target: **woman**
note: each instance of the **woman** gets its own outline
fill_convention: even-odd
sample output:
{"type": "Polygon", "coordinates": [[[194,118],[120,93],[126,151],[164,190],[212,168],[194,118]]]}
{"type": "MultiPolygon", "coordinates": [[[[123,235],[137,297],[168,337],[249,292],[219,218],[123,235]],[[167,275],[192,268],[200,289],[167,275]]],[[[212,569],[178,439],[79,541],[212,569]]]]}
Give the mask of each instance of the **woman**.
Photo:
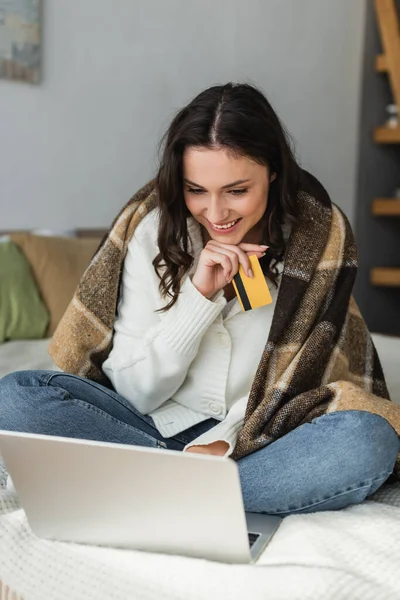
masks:
{"type": "Polygon", "coordinates": [[[0,428],[233,457],[237,460],[246,510],[281,515],[338,509],[362,501],[379,488],[392,474],[400,448],[398,409],[389,402],[379,360],[351,295],[356,269],[355,245],[347,222],[316,179],[298,167],[277,116],[263,94],[249,85],[228,84],[207,89],[177,114],[168,131],[157,179],[138,193],[122,211],[92,262],[52,342],[51,354],[58,365],[70,373],[20,372],[5,377],[0,384],[0,428]],[[242,312],[231,282],[241,265],[248,277],[252,277],[249,255],[259,257],[274,303],[242,312]]]}

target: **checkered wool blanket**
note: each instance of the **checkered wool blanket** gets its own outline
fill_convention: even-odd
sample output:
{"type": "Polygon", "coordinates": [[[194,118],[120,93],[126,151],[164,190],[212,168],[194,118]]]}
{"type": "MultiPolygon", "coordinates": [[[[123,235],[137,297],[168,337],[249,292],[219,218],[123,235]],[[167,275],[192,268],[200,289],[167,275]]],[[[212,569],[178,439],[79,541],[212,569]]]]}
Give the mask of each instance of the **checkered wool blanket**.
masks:
{"type": "MultiPolygon", "coordinates": [[[[273,442],[298,426],[328,412],[343,410],[364,410],[386,417],[400,436],[400,407],[390,401],[379,359],[369,333],[352,295],[357,268],[357,252],[352,232],[346,217],[330,200],[322,185],[308,173],[303,172],[303,181],[297,197],[300,214],[299,223],[294,226],[287,248],[282,279],[269,335],[250,393],[244,424],[232,456],[237,459],[273,442]]],[[[157,191],[151,181],[131,199],[116,218],[87,269],[50,345],[50,354],[55,363],[64,371],[84,376],[110,386],[100,367],[112,348],[113,330],[123,263],[128,244],[138,223],[157,203],[157,191]]],[[[393,474],[400,478],[400,454],[393,474]]]]}

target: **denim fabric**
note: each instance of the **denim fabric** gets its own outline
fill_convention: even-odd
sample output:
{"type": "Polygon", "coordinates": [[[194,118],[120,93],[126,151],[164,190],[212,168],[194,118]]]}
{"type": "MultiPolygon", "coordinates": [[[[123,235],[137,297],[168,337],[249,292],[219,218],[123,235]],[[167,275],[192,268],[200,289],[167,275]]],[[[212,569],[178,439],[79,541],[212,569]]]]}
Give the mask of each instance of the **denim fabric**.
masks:
{"type": "MultiPolygon", "coordinates": [[[[282,515],[339,509],[362,501],[380,487],[391,473],[400,447],[400,440],[392,426],[382,417],[362,411],[342,411],[326,414],[297,428],[268,446],[238,461],[239,473],[245,507],[247,511],[282,515]]],[[[19,371],[0,379],[0,429],[19,431],[152,447],[160,447],[182,451],[185,445],[217,424],[217,420],[209,419],[182,432],[171,438],[163,438],[155,427],[152,418],[136,411],[130,403],[117,393],[90,380],[73,375],[51,371],[19,371]]]]}
{"type": "Polygon", "coordinates": [[[349,410],[325,414],[308,423],[302,425],[263,449],[241,459],[238,463],[244,501],[247,510],[251,512],[263,512],[282,516],[287,515],[340,509],[363,501],[383,484],[392,472],[400,447],[400,440],[392,426],[380,416],[363,411],[349,410]]]}
{"type": "Polygon", "coordinates": [[[19,371],[4,377],[0,380],[0,429],[20,431],[117,443],[182,450],[185,445],[219,422],[211,419],[194,426],[171,438],[163,438],[154,425],[152,418],[139,412],[124,398],[114,391],[86,378],[60,372],[48,371],[19,371]]]}

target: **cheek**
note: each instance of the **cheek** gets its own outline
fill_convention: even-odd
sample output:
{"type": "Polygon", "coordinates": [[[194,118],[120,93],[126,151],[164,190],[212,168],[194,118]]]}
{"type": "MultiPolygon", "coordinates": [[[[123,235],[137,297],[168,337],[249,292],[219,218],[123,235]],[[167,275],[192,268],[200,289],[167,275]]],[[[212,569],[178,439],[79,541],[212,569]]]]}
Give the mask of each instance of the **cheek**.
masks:
{"type": "Polygon", "coordinates": [[[195,205],[193,201],[191,201],[190,197],[185,195],[184,196],[186,206],[190,213],[195,214],[195,205]]]}
{"type": "Polygon", "coordinates": [[[195,197],[195,198],[188,196],[184,196],[186,206],[189,211],[193,215],[191,216],[197,217],[203,214],[205,209],[207,205],[206,201],[201,199],[201,197],[195,197]]]}
{"type": "Polygon", "coordinates": [[[250,198],[245,202],[243,202],[242,208],[241,213],[242,211],[243,216],[252,217],[256,217],[261,218],[265,211],[267,206],[267,199],[261,195],[256,198],[250,198]]]}

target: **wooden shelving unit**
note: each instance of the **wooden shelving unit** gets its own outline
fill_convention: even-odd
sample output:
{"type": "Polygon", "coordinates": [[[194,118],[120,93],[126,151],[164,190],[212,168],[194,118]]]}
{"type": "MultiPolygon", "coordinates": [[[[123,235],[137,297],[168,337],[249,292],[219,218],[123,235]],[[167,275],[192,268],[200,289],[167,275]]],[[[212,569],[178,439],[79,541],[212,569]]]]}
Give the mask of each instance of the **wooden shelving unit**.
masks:
{"type": "MultiPolygon", "coordinates": [[[[385,73],[388,75],[394,101],[400,109],[400,29],[395,0],[375,0],[375,8],[383,49],[383,54],[379,54],[376,58],[376,70],[381,73],[385,73]]],[[[400,287],[400,268],[386,267],[372,268],[370,275],[371,285],[378,286],[400,287]]],[[[400,217],[400,200],[387,198],[376,198],[372,204],[372,214],[376,216],[400,217]]],[[[400,127],[392,128],[383,126],[375,129],[373,135],[374,143],[383,144],[400,144],[400,127]]]]}
{"type": "Polygon", "coordinates": [[[377,127],[374,131],[374,142],[381,144],[396,144],[400,143],[400,127],[396,128],[382,127],[377,127]]]}
{"type": "Polygon", "coordinates": [[[381,73],[383,73],[387,72],[388,68],[387,64],[386,57],[385,55],[378,55],[376,58],[376,70],[381,73]]]}
{"type": "Polygon", "coordinates": [[[375,198],[372,204],[372,214],[375,216],[395,216],[400,217],[400,199],[380,198],[375,198]]]}
{"type": "Polygon", "coordinates": [[[400,268],[379,267],[371,270],[371,281],[372,285],[378,286],[391,287],[400,287],[400,268]]]}

